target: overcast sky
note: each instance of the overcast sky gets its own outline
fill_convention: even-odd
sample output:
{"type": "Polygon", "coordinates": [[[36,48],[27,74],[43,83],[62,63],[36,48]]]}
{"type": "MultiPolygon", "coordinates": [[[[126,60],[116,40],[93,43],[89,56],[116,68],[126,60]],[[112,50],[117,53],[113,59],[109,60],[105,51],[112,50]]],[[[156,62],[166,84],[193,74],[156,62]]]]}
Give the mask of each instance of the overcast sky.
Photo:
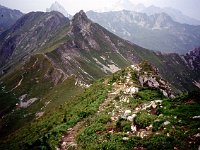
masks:
{"type": "MultiPolygon", "coordinates": [[[[200,20],[200,0],[129,0],[135,3],[142,3],[146,6],[155,5],[155,6],[166,7],[170,7],[175,8],[180,10],[185,14],[189,16],[197,19],[200,20]]],[[[62,4],[69,13],[73,15],[75,13],[82,9],[86,11],[100,9],[104,7],[108,7],[117,2],[119,0],[57,0],[60,4],[62,4]]],[[[55,0],[0,0],[0,4],[7,7],[15,9],[18,9],[25,13],[32,11],[45,11],[55,0]]]]}

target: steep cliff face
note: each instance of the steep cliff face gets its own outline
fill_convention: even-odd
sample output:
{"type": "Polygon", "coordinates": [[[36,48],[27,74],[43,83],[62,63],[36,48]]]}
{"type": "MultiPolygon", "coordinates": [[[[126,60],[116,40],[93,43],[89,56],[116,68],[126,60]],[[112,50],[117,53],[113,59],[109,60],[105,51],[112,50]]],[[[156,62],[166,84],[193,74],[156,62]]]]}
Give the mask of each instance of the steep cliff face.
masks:
{"type": "Polygon", "coordinates": [[[183,57],[186,59],[186,60],[189,66],[190,68],[191,66],[191,69],[198,71],[200,68],[200,47],[198,48],[194,48],[196,49],[192,50],[186,54],[187,55],[183,57]]]}

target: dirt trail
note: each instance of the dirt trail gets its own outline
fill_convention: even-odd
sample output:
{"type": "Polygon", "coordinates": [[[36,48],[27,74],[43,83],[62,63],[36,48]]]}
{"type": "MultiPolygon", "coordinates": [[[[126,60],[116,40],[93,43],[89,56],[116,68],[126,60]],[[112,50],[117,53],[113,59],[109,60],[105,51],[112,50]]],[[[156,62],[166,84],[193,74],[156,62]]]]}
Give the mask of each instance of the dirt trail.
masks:
{"type": "Polygon", "coordinates": [[[108,93],[108,96],[106,100],[105,98],[105,101],[99,106],[98,113],[103,112],[106,108],[112,101],[114,99],[116,95],[117,94],[108,93]]]}
{"type": "MultiPolygon", "coordinates": [[[[78,122],[75,126],[67,130],[66,134],[63,136],[60,142],[59,148],[56,149],[58,150],[75,150],[77,149],[76,136],[80,128],[84,125],[85,121],[86,120],[81,120],[83,121],[78,122]]],[[[114,99],[115,95],[115,94],[108,93],[108,96],[106,100],[105,98],[105,101],[100,105],[98,110],[97,113],[103,112],[113,99],[114,99]]]]}
{"type": "Polygon", "coordinates": [[[80,128],[85,122],[85,120],[83,120],[79,122],[72,128],[69,128],[63,137],[62,137],[59,148],[56,149],[59,150],[70,150],[74,149],[73,150],[77,149],[76,139],[75,138],[77,133],[80,128]]]}

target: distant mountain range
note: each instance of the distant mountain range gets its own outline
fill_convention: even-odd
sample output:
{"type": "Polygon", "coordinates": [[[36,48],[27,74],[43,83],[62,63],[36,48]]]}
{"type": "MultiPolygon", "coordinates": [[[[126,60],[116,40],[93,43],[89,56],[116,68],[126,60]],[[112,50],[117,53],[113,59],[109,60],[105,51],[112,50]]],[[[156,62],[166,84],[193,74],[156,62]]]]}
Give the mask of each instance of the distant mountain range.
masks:
{"type": "Polygon", "coordinates": [[[141,46],[150,49],[169,53],[170,52],[176,52],[182,54],[186,53],[190,50],[200,45],[200,26],[195,26],[191,25],[183,24],[176,22],[168,15],[164,13],[161,13],[150,15],[143,13],[136,12],[123,10],[124,11],[115,11],[100,13],[95,12],[91,11],[87,12],[88,17],[93,21],[98,23],[113,33],[123,38],[141,46]]]}
{"type": "Polygon", "coordinates": [[[152,5],[153,6],[150,6],[140,11],[146,13],[149,15],[158,13],[162,13],[163,12],[167,14],[172,17],[173,20],[180,23],[194,25],[200,25],[200,20],[195,19],[187,16],[182,13],[181,11],[168,7],[164,8],[160,8],[152,5]]]}
{"type": "Polygon", "coordinates": [[[4,31],[10,28],[19,18],[23,16],[23,13],[18,10],[13,10],[6,7],[0,5],[0,34],[4,31]]]}
{"type": "Polygon", "coordinates": [[[162,8],[158,7],[153,5],[146,7],[142,4],[134,4],[129,0],[118,0],[113,6],[105,8],[101,10],[97,10],[97,12],[103,12],[116,11],[120,11],[125,10],[134,11],[138,12],[145,13],[148,15],[153,15],[159,13],[165,13],[172,17],[173,20],[177,22],[182,23],[193,25],[200,25],[200,20],[195,19],[187,16],[185,15],[180,11],[176,9],[168,7],[162,8]]]}
{"type": "Polygon", "coordinates": [[[72,16],[67,12],[63,6],[56,1],[51,5],[51,7],[46,9],[47,12],[53,11],[57,11],[61,13],[66,17],[68,18],[72,18],[72,16]]]}

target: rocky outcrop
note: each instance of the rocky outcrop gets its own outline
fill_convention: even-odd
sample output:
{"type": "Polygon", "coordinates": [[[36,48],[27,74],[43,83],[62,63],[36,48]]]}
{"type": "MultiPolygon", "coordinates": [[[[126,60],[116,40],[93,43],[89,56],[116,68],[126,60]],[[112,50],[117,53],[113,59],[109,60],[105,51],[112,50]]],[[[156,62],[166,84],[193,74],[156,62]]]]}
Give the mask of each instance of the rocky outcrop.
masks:
{"type": "Polygon", "coordinates": [[[152,88],[158,89],[162,92],[165,97],[169,97],[173,98],[175,96],[172,93],[172,91],[170,87],[168,82],[161,78],[158,73],[158,69],[157,69],[153,67],[149,64],[146,62],[141,63],[143,64],[138,65],[134,65],[130,66],[136,71],[137,71],[138,81],[139,79],[140,84],[142,87],[146,86],[152,88]],[[148,67],[149,71],[150,72],[148,72],[142,68],[146,68],[144,67],[148,67]]]}
{"type": "Polygon", "coordinates": [[[163,94],[164,96],[169,97],[173,97],[172,93],[171,95],[171,90],[168,83],[161,79],[159,79],[161,80],[157,79],[157,76],[149,75],[145,74],[147,75],[140,75],[139,78],[140,84],[143,86],[147,86],[153,88],[159,89],[163,94]]]}

